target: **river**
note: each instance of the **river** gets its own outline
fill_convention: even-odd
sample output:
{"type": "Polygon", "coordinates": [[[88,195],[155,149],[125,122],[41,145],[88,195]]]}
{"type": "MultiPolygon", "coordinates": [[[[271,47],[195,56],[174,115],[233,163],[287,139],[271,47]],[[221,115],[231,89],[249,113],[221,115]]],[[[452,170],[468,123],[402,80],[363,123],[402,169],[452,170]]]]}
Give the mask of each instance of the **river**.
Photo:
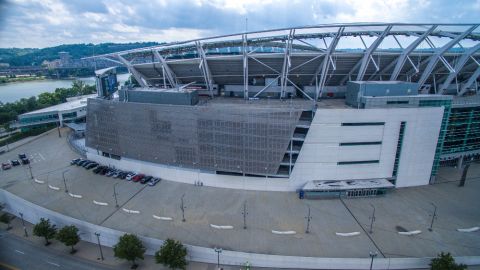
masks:
{"type": "MultiPolygon", "coordinates": [[[[67,80],[43,80],[23,82],[19,82],[3,84],[0,85],[0,102],[4,103],[17,101],[23,98],[28,98],[32,96],[37,96],[44,92],[54,92],[56,88],[68,88],[72,86],[73,79],[69,79],[67,80]]],[[[85,78],[77,78],[82,81],[89,85],[95,85],[95,77],[87,77],[85,78]]],[[[129,78],[129,74],[120,74],[116,77],[120,85],[121,85],[129,78]]]]}

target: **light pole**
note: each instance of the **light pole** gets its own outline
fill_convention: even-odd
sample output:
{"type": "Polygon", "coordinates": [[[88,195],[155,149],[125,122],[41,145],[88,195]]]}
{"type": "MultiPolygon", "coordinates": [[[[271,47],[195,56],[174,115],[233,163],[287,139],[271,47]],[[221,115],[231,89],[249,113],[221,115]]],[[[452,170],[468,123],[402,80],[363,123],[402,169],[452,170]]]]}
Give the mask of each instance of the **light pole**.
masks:
{"type": "Polygon", "coordinates": [[[370,220],[371,220],[369,233],[372,234],[373,232],[373,224],[376,218],[375,215],[375,210],[376,210],[373,204],[371,204],[369,205],[373,208],[373,212],[371,218],[370,216],[370,220]]]}
{"type": "Polygon", "coordinates": [[[244,201],[243,207],[243,211],[242,213],[243,217],[243,221],[244,225],[243,228],[246,229],[247,229],[246,221],[246,217],[248,214],[247,210],[246,201],[244,201]]]}
{"type": "Polygon", "coordinates": [[[309,229],[311,218],[312,220],[311,214],[311,210],[309,205],[307,205],[308,207],[308,213],[306,217],[304,218],[307,219],[307,224],[306,231],[304,231],[308,234],[310,232],[309,229]]]}
{"type": "Polygon", "coordinates": [[[28,162],[28,166],[31,178],[31,179],[35,178],[33,176],[31,165],[29,160],[28,162]]]}
{"type": "Polygon", "coordinates": [[[465,184],[467,175],[470,165],[470,163],[469,163],[464,166],[460,182],[459,183],[459,187],[463,187],[465,184]]]}
{"type": "Polygon", "coordinates": [[[68,193],[68,189],[66,184],[65,173],[69,171],[67,170],[66,170],[62,172],[62,175],[65,189],[65,193],[68,193]]]}
{"type": "Polygon", "coordinates": [[[20,211],[19,214],[21,217],[22,223],[24,230],[24,236],[27,237],[28,237],[28,235],[24,220],[23,215],[22,211],[21,213],[20,211]]]}
{"type": "Polygon", "coordinates": [[[184,204],[184,200],[185,194],[183,194],[181,198],[181,206],[180,206],[182,213],[182,222],[185,222],[186,221],[185,216],[185,208],[186,208],[184,204]]]}
{"type": "Polygon", "coordinates": [[[116,185],[120,183],[118,182],[114,184],[113,188],[114,194],[113,194],[115,199],[115,203],[117,208],[119,207],[117,199],[116,186],[116,185]]]}
{"type": "Polygon", "coordinates": [[[217,269],[220,269],[220,253],[222,253],[222,248],[219,248],[215,247],[214,250],[217,254],[217,269]]]}
{"type": "Polygon", "coordinates": [[[374,258],[379,254],[376,252],[370,252],[369,255],[371,257],[370,270],[372,270],[374,258]]]}
{"type": "Polygon", "coordinates": [[[102,257],[98,258],[96,259],[101,259],[103,262],[104,258],[100,242],[100,233],[96,232],[94,234],[96,235],[99,248],[100,252],[100,256],[102,257]]]}
{"type": "Polygon", "coordinates": [[[434,211],[432,216],[431,225],[430,223],[430,228],[428,228],[429,231],[433,231],[433,226],[434,220],[435,220],[437,216],[436,214],[437,210],[437,206],[433,203],[431,203],[434,207],[434,211]]]}
{"type": "Polygon", "coordinates": [[[59,138],[61,138],[60,126],[60,122],[57,122],[57,129],[59,138]]]}

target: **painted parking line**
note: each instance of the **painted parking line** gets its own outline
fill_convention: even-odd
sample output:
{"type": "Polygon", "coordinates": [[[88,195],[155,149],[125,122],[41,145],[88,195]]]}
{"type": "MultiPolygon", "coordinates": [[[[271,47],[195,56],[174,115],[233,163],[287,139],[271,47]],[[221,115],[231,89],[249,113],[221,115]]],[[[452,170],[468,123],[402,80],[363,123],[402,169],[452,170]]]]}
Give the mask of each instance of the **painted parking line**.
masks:
{"type": "Polygon", "coordinates": [[[57,267],[60,267],[60,265],[56,263],[48,261],[46,261],[48,264],[53,265],[57,267]]]}
{"type": "Polygon", "coordinates": [[[17,253],[19,253],[23,255],[24,254],[26,254],[24,252],[16,249],[14,251],[17,253]]]}

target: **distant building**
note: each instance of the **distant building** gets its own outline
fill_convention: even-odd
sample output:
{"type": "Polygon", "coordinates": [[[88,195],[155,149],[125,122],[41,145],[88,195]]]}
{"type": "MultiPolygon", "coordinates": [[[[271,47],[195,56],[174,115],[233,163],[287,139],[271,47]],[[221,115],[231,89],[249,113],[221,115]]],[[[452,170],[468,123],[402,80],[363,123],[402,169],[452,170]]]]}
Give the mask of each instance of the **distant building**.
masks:
{"type": "Polygon", "coordinates": [[[67,52],[59,52],[60,64],[62,67],[66,67],[70,65],[72,61],[70,54],[67,52]]]}

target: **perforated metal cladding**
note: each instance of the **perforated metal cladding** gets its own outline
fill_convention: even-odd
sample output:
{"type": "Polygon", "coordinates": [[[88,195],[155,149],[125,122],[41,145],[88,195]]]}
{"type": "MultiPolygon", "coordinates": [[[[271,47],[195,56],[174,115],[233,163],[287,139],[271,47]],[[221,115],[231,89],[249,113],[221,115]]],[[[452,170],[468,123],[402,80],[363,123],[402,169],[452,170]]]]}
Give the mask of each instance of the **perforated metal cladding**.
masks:
{"type": "Polygon", "coordinates": [[[96,99],[88,99],[86,146],[124,157],[163,164],[218,171],[241,172],[251,174],[276,174],[280,163],[286,151],[301,113],[301,109],[283,108],[265,108],[238,104],[202,106],[184,106],[129,103],[118,102],[96,99]]]}

